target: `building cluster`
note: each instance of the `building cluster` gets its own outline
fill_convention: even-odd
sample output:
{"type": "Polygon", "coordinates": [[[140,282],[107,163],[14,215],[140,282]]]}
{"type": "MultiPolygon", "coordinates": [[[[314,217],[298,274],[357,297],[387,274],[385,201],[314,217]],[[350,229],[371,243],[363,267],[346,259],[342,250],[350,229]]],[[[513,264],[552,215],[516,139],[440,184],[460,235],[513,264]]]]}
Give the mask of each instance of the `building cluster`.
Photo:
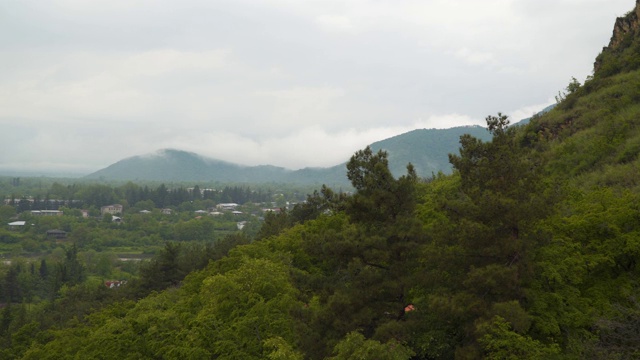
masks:
{"type": "Polygon", "coordinates": [[[32,206],[36,205],[47,208],[56,209],[62,206],[70,206],[74,205],[76,206],[82,202],[81,200],[73,200],[51,199],[40,199],[29,196],[28,197],[16,198],[6,198],[2,201],[4,205],[12,206],[17,205],[21,203],[26,203],[32,206]]]}
{"type": "MultiPolygon", "coordinates": [[[[240,216],[246,214],[240,209],[244,210],[238,203],[220,203],[212,207],[205,209],[193,211],[198,218],[205,216],[220,216],[226,214],[230,214],[240,216]]],[[[122,216],[125,211],[123,204],[112,204],[100,207],[100,213],[102,216],[107,215],[111,215],[111,221],[115,223],[119,223],[123,222],[122,216]]],[[[35,217],[61,216],[65,213],[61,210],[32,210],[26,212],[35,217]]],[[[51,229],[46,232],[46,237],[54,240],[62,241],[67,238],[67,232],[57,229],[51,229]]],[[[21,220],[11,222],[7,224],[9,229],[16,230],[23,228],[27,225],[27,221],[21,220]]],[[[278,212],[282,210],[276,207],[268,208],[259,208],[259,204],[252,204],[258,209],[260,209],[263,214],[269,212],[278,212]]],[[[237,221],[237,229],[242,230],[248,223],[244,217],[239,217],[237,221]]],[[[170,208],[164,208],[159,211],[165,215],[172,215],[175,211],[170,208]]],[[[90,210],[82,209],[80,211],[83,218],[90,218],[90,210]]],[[[138,212],[141,214],[151,214],[152,211],[145,209],[138,212]]],[[[261,220],[264,218],[256,213],[251,216],[257,216],[261,220]]]]}

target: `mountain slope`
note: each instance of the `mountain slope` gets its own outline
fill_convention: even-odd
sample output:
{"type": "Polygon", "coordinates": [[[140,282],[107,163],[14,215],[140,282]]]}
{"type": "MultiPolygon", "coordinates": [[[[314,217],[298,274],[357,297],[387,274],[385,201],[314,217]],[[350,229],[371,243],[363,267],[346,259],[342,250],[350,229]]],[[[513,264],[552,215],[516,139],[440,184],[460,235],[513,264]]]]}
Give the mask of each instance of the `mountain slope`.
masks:
{"type": "Polygon", "coordinates": [[[225,182],[241,182],[260,177],[264,182],[275,181],[280,181],[288,171],[282,168],[271,166],[247,167],[219,160],[207,158],[194,153],[171,149],[164,149],[152,154],[131,157],[120,161],[87,176],[87,178],[94,179],[121,180],[146,180],[169,181],[208,181],[213,179],[225,182]]]}
{"type": "Polygon", "coordinates": [[[307,168],[295,171],[270,165],[252,166],[245,166],[206,157],[190,152],[172,149],[163,149],[155,153],[127,158],[119,161],[85,177],[89,179],[114,180],[186,181],[210,181],[229,182],[262,183],[276,182],[281,183],[320,184],[324,183],[339,186],[348,185],[343,164],[328,168],[307,168]]]}
{"type": "Polygon", "coordinates": [[[161,150],[156,153],[128,158],[111,165],[88,176],[88,178],[128,179],[129,180],[144,179],[153,180],[161,179],[172,180],[178,180],[182,178],[199,179],[206,178],[211,170],[215,169],[222,173],[227,173],[233,171],[237,171],[238,167],[231,163],[217,162],[203,158],[195,154],[177,150],[161,150]]]}
{"type": "Polygon", "coordinates": [[[451,165],[448,158],[448,154],[458,152],[460,135],[468,134],[486,141],[491,140],[491,135],[483,126],[465,126],[446,129],[419,129],[371,144],[373,151],[383,150],[387,152],[391,171],[396,177],[406,173],[406,165],[412,162],[418,175],[423,177],[427,177],[439,172],[451,173],[451,165]]]}

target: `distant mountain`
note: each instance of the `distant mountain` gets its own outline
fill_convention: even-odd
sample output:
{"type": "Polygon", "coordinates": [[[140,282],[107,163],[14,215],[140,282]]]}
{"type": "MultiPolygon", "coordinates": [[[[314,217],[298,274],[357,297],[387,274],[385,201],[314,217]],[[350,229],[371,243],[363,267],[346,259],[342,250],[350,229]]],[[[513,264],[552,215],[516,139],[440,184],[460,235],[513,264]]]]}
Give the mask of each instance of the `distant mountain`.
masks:
{"type": "Polygon", "coordinates": [[[453,153],[458,153],[460,135],[469,134],[484,141],[491,140],[491,134],[482,126],[464,126],[446,129],[419,129],[371,144],[371,148],[375,151],[382,150],[387,151],[390,169],[396,177],[406,173],[406,167],[409,162],[413,164],[419,176],[426,177],[439,172],[451,173],[452,168],[447,155],[453,153]]]}
{"type": "Polygon", "coordinates": [[[295,171],[270,165],[252,166],[245,166],[206,157],[190,152],[172,149],[163,149],[151,154],[136,156],[121,160],[105,168],[86,176],[89,179],[116,180],[186,181],[208,181],[231,182],[260,183],[276,182],[283,183],[320,183],[341,184],[346,183],[344,172],[331,168],[319,169],[309,168],[295,171]]]}
{"type": "MultiPolygon", "coordinates": [[[[127,158],[119,161],[85,177],[89,179],[118,180],[189,181],[209,181],[232,182],[265,183],[269,182],[313,184],[348,185],[345,163],[327,168],[306,168],[294,171],[279,167],[267,165],[259,166],[245,166],[205,157],[194,153],[171,149],[164,149],[155,153],[127,158]]],[[[405,173],[407,163],[412,162],[420,176],[429,176],[433,172],[442,171],[448,173],[451,169],[448,159],[448,153],[457,152],[459,136],[468,133],[484,140],[490,139],[489,133],[482,127],[474,126],[470,127],[459,127],[445,130],[427,129],[416,130],[375,143],[370,146],[376,151],[381,149],[388,152],[392,172],[397,175],[405,173]]]]}
{"type": "Polygon", "coordinates": [[[241,181],[252,178],[259,173],[265,182],[273,180],[275,174],[280,175],[285,169],[272,166],[246,167],[232,163],[209,158],[190,152],[172,149],[164,149],[151,154],[130,157],[119,161],[86,177],[96,179],[119,180],[148,180],[171,181],[201,181],[214,179],[221,181],[241,181]]]}
{"type": "MultiPolygon", "coordinates": [[[[263,183],[274,182],[278,183],[325,184],[332,186],[349,186],[346,176],[346,162],[329,168],[305,168],[296,171],[270,165],[254,166],[245,166],[205,157],[194,153],[166,148],[155,153],[127,158],[85,177],[90,179],[119,180],[184,181],[205,181],[263,183]]],[[[375,151],[382,150],[387,151],[391,170],[396,177],[406,173],[406,166],[409,162],[413,164],[419,176],[428,177],[440,171],[450,173],[452,168],[448,160],[448,153],[458,153],[460,135],[469,134],[487,142],[492,136],[483,126],[462,126],[448,129],[419,129],[371,144],[371,148],[375,151]]]]}

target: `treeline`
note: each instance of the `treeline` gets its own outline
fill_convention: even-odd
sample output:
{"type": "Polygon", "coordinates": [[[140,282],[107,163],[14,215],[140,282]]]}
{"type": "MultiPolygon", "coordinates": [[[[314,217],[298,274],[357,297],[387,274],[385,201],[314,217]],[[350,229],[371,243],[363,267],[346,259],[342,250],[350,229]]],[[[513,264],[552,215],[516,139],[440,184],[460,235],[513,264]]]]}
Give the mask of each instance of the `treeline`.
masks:
{"type": "Polygon", "coordinates": [[[193,188],[187,189],[182,187],[173,189],[168,189],[163,183],[155,189],[150,189],[146,186],[142,187],[134,184],[126,184],[124,190],[124,199],[130,204],[134,204],[140,201],[152,200],[158,208],[170,206],[177,206],[187,201],[202,200],[211,200],[217,203],[234,203],[243,204],[249,202],[261,203],[271,201],[273,195],[261,190],[253,190],[248,187],[225,187],[221,190],[209,189],[201,189],[197,184],[193,188]]]}
{"type": "Polygon", "coordinates": [[[116,203],[127,204],[132,206],[139,202],[150,201],[156,208],[171,207],[176,207],[185,202],[200,200],[210,200],[216,203],[234,203],[243,204],[249,202],[258,203],[271,202],[275,195],[271,192],[260,189],[256,190],[242,186],[226,186],[219,190],[211,189],[201,189],[197,184],[192,188],[179,187],[169,188],[162,183],[154,189],[146,185],[142,186],[130,182],[124,185],[115,187],[107,185],[97,184],[81,185],[75,184],[65,186],[55,183],[42,196],[38,195],[31,197],[7,194],[8,205],[15,207],[18,213],[33,210],[57,210],[61,207],[76,208],[97,208],[116,203]]]}

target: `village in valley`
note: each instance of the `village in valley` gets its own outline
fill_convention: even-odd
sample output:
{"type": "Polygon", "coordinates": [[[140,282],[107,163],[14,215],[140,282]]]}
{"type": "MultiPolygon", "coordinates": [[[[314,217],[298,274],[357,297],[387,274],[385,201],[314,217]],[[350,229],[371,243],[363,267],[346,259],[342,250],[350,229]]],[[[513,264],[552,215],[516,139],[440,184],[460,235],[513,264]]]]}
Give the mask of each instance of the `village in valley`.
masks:
{"type": "MultiPolygon", "coordinates": [[[[128,183],[129,192],[116,187],[92,185],[104,192],[108,187],[113,194],[100,199],[109,200],[116,199],[118,191],[125,195],[119,202],[104,203],[86,196],[88,190],[78,192],[79,198],[64,200],[50,196],[60,185],[56,184],[44,194],[15,196],[5,195],[0,214],[3,224],[0,228],[0,255],[5,265],[22,263],[28,266],[46,261],[53,263],[63,260],[70,247],[74,248],[88,276],[99,276],[108,288],[118,287],[129,279],[138,276],[139,267],[164,248],[167,242],[195,243],[205,246],[210,246],[230,235],[251,238],[256,236],[266,217],[272,217],[292,209],[299,202],[305,201],[296,191],[285,193],[254,191],[247,187],[229,186],[222,190],[194,187],[178,187],[172,190],[162,185],[153,190],[128,183]],[[221,199],[238,201],[217,201],[221,199]],[[129,201],[136,201],[131,206],[129,201]]],[[[19,185],[19,181],[12,179],[12,184],[19,185]]],[[[12,191],[19,191],[21,187],[15,186],[12,191]]],[[[74,185],[67,188],[83,186],[74,185]]]]}

